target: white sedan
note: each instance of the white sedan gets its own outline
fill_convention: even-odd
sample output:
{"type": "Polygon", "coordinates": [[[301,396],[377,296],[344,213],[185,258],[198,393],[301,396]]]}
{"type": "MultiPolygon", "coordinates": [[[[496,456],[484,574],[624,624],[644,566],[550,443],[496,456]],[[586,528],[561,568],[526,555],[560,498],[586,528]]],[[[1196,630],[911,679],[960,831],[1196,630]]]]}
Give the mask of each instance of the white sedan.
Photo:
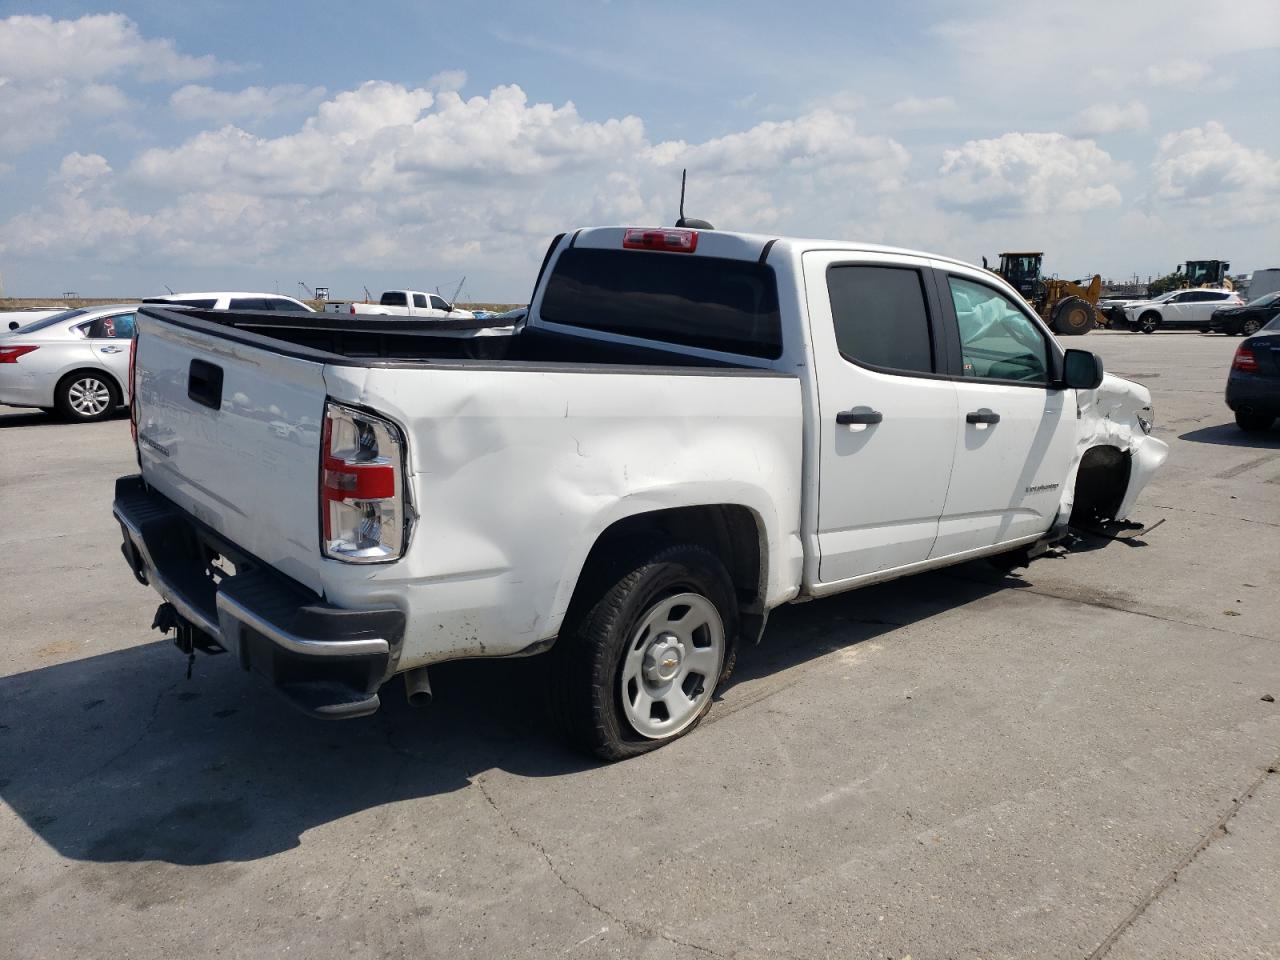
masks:
{"type": "Polygon", "coordinates": [[[0,337],[0,404],[40,408],[48,412],[58,411],[71,420],[84,422],[103,419],[129,400],[128,366],[137,304],[120,304],[65,311],[0,337]]]}

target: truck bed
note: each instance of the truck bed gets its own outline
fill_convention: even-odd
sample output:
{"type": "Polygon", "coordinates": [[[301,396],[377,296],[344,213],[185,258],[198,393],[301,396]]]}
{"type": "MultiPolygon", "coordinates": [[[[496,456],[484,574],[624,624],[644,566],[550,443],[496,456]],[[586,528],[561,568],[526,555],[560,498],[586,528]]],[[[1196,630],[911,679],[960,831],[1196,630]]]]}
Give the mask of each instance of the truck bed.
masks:
{"type": "Polygon", "coordinates": [[[755,365],[695,357],[681,352],[616,343],[520,326],[514,327],[482,319],[440,320],[380,320],[375,317],[354,318],[347,315],[308,314],[295,316],[265,311],[168,310],[148,305],[141,312],[170,323],[306,359],[334,365],[437,365],[460,361],[498,362],[529,367],[544,365],[604,365],[659,368],[686,367],[723,371],[742,370],[764,376],[774,372],[755,365]]]}

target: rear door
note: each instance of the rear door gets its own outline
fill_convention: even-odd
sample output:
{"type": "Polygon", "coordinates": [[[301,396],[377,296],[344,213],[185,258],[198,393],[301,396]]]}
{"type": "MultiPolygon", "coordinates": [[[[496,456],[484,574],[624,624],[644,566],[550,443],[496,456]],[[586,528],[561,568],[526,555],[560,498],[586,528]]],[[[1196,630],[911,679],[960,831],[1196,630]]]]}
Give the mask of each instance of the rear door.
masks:
{"type": "Polygon", "coordinates": [[[319,591],[319,525],[318,494],[321,431],[326,393],[323,364],[220,336],[218,326],[172,312],[168,321],[146,309],[138,314],[137,382],[138,447],[143,476],[153,487],[233,543],[309,587],[319,591]]]}
{"type": "Polygon", "coordinates": [[[947,498],[932,556],[939,558],[1046,532],[1052,525],[1075,450],[1076,410],[1074,392],[1053,387],[1057,345],[1042,324],[1012,299],[976,274],[950,270],[938,274],[940,293],[954,333],[953,348],[959,353],[961,374],[955,383],[959,408],[954,463],[947,498]]]}
{"type": "Polygon", "coordinates": [[[819,399],[819,498],[817,514],[820,582],[829,584],[873,575],[928,559],[945,502],[957,435],[957,402],[954,384],[940,373],[946,368],[945,344],[939,323],[939,306],[927,261],[910,257],[817,251],[805,253],[803,261],[819,399]]]}
{"type": "Polygon", "coordinates": [[[86,336],[96,359],[106,367],[121,387],[124,400],[128,402],[128,370],[130,343],[134,335],[135,315],[131,311],[97,318],[86,328],[86,336]]]}

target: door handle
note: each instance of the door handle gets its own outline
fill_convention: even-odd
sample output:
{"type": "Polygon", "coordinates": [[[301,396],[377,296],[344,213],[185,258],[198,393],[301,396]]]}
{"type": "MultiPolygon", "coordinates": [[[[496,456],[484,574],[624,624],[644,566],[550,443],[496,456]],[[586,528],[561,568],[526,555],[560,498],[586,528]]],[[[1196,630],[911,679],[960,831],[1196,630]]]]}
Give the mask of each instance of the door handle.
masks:
{"type": "Polygon", "coordinates": [[[1000,415],[986,408],[977,411],[969,412],[966,416],[966,422],[970,424],[997,424],[1000,420],[1000,415]]]}
{"type": "Polygon", "coordinates": [[[849,410],[837,413],[836,422],[840,425],[874,425],[882,422],[884,416],[881,412],[872,410],[864,411],[849,410]]]}
{"type": "Polygon", "coordinates": [[[99,348],[101,353],[113,354],[122,352],[123,348],[115,346],[107,346],[105,347],[99,348]]]}

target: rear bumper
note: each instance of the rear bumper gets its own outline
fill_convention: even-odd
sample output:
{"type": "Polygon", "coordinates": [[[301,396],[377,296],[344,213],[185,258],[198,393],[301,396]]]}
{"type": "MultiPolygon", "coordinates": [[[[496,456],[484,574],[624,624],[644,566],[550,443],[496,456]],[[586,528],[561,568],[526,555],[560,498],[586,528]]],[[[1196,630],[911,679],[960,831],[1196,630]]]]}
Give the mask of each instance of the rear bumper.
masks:
{"type": "Polygon", "coordinates": [[[1225,393],[1226,404],[1234,412],[1252,413],[1276,416],[1280,416],[1280,376],[1267,376],[1244,373],[1233,370],[1229,376],[1225,393]]]}
{"type": "Polygon", "coordinates": [[[405,614],[397,608],[352,609],[337,607],[221,540],[166,498],[146,486],[139,475],[117,479],[113,514],[122,527],[122,552],[138,580],[155,588],[185,622],[225,647],[243,668],[259,674],[293,705],[316,717],[361,717],[379,708],[378,687],[391,675],[399,655],[405,629],[405,614]],[[215,555],[234,563],[235,575],[215,577],[210,564],[215,555]]]}

